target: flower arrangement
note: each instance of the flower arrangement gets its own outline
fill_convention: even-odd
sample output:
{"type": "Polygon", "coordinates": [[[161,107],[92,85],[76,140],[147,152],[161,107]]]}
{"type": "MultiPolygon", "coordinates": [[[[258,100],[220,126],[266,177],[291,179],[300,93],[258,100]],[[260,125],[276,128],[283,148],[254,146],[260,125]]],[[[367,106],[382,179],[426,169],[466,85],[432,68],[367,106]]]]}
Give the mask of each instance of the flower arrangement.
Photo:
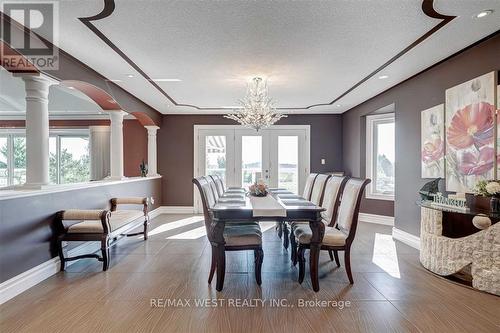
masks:
{"type": "Polygon", "coordinates": [[[487,197],[495,197],[500,198],[500,183],[497,181],[491,180],[489,181],[485,180],[480,180],[476,185],[475,190],[475,194],[480,196],[487,197]]]}
{"type": "Polygon", "coordinates": [[[253,196],[262,197],[267,195],[268,191],[268,186],[261,180],[249,186],[249,194],[253,196]]]}

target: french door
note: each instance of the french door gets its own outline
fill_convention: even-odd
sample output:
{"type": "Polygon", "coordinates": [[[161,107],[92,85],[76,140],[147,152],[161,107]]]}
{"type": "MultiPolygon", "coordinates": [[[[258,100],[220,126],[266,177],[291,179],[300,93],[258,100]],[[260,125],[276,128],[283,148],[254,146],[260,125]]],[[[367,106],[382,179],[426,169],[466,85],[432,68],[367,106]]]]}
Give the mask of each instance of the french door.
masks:
{"type": "MultiPolygon", "coordinates": [[[[195,176],[217,174],[223,178],[227,186],[242,187],[246,188],[251,184],[262,179],[271,187],[279,187],[286,188],[295,193],[302,193],[309,170],[309,126],[298,125],[282,126],[275,126],[258,132],[238,126],[215,125],[215,126],[195,125],[195,159],[194,172],[195,176]]],[[[195,194],[195,208],[199,209],[199,201],[195,194]]]]}

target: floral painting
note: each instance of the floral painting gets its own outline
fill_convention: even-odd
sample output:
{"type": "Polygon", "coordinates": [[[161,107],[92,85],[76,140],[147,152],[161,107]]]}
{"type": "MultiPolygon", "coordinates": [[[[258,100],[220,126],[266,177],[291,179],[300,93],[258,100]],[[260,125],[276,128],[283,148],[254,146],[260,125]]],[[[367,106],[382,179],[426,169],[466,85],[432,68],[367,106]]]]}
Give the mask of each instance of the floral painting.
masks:
{"type": "Polygon", "coordinates": [[[477,182],[481,180],[493,179],[495,175],[495,143],[496,73],[492,72],[446,90],[446,187],[447,191],[462,192],[473,192],[477,182]]]}
{"type": "Polygon", "coordinates": [[[421,112],[421,178],[444,178],[444,126],[444,103],[421,112]]]}

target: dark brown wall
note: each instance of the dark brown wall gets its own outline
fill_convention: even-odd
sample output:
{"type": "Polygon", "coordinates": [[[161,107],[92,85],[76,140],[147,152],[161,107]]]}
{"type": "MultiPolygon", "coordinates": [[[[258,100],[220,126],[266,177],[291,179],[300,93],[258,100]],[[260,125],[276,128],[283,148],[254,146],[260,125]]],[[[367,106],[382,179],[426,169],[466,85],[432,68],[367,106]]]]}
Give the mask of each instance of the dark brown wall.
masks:
{"type": "Polygon", "coordinates": [[[143,159],[147,164],[147,130],[136,120],[124,120],[123,124],[124,142],[124,175],[128,177],[139,176],[141,175],[140,169],[140,165],[143,159]]]}
{"type": "MultiPolygon", "coordinates": [[[[342,120],[343,126],[343,164],[345,171],[355,176],[364,176],[365,155],[364,150],[364,129],[363,116],[387,105],[395,103],[396,117],[396,174],[395,227],[415,235],[420,235],[420,212],[415,202],[418,198],[417,192],[426,181],[420,178],[420,115],[421,111],[445,102],[445,90],[449,88],[483,74],[500,69],[500,35],[497,35],[447,60],[367,101],[343,114],[342,120]]],[[[390,201],[373,201],[364,203],[363,207],[366,212],[384,212],[390,208],[390,201]]]]}
{"type": "Polygon", "coordinates": [[[122,197],[141,196],[154,197],[156,203],[150,209],[157,208],[161,200],[161,179],[145,179],[140,181],[120,184],[112,184],[104,186],[31,196],[22,198],[4,199],[0,201],[0,283],[47,261],[56,255],[55,246],[54,219],[57,211],[67,209],[103,209],[109,206],[109,199],[116,197],[122,197]]]}
{"type": "MultiPolygon", "coordinates": [[[[194,125],[207,125],[211,124],[226,125],[234,125],[234,122],[219,115],[209,115],[205,116],[195,115],[165,115],[163,119],[162,125],[158,133],[158,152],[159,172],[163,177],[163,205],[193,206],[193,189],[191,181],[193,176],[193,167],[194,125]]],[[[342,169],[342,132],[340,115],[290,115],[276,123],[282,125],[311,125],[311,147],[310,151],[311,171],[316,172],[338,171],[342,169]],[[325,166],[320,163],[321,157],[326,159],[325,166]]]]}

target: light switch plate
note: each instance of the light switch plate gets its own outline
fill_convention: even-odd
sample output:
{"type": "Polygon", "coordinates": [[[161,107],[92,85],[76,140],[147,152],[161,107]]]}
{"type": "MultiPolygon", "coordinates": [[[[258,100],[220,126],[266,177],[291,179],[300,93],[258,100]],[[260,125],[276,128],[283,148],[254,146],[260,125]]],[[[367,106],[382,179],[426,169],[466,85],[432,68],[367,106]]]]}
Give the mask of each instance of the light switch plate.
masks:
{"type": "Polygon", "coordinates": [[[326,162],[324,158],[321,159],[321,164],[324,165],[325,165],[326,162]]]}

